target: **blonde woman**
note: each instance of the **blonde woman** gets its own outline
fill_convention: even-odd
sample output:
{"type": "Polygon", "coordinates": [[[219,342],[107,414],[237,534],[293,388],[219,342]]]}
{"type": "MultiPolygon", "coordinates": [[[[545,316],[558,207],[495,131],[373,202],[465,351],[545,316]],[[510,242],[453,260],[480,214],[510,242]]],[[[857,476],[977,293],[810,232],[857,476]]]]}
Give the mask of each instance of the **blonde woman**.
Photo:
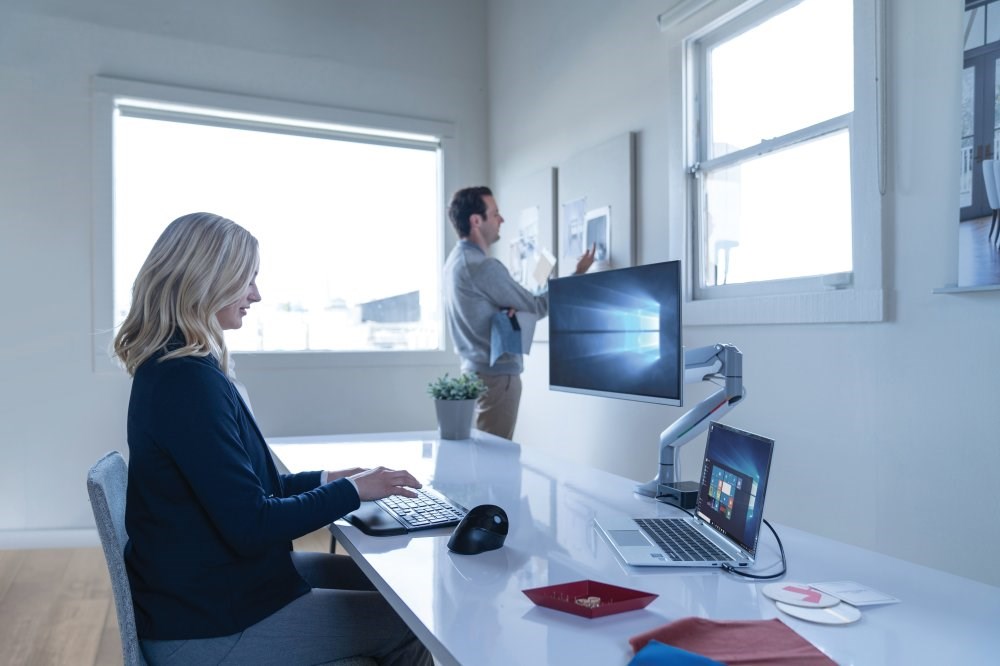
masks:
{"type": "Polygon", "coordinates": [[[413,496],[420,483],[407,472],[382,468],[278,474],[250,411],[235,387],[223,330],[240,328],[248,309],[261,300],[256,281],[259,261],[257,239],[233,221],[208,213],[195,213],[177,219],[163,231],[135,279],[131,309],[114,342],[114,353],[133,378],[127,428],[130,456],[126,517],[129,539],[125,553],[142,650],[150,664],[317,664],[355,655],[367,655],[385,664],[431,664],[430,656],[350,558],[331,554],[291,552],[291,540],[320,528],[357,508],[361,499],[375,499],[393,494],[413,496]]]}

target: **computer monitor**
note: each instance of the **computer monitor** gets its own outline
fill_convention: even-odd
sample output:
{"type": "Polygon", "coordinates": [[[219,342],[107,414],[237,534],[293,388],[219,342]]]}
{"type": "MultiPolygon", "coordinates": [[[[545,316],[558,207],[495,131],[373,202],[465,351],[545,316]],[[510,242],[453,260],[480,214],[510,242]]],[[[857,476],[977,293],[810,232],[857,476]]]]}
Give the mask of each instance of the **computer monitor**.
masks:
{"type": "Polygon", "coordinates": [[[678,406],[682,404],[684,379],[684,352],[681,341],[681,275],[680,260],[583,274],[550,280],[549,285],[549,379],[550,389],[678,406]]]}

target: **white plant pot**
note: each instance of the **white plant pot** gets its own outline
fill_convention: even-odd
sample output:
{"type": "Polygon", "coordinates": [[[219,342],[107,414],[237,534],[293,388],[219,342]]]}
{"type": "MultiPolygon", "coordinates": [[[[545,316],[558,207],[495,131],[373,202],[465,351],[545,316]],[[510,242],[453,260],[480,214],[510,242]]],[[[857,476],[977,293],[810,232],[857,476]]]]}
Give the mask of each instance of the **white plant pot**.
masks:
{"type": "Polygon", "coordinates": [[[475,410],[476,400],[471,398],[466,400],[435,400],[437,417],[441,439],[454,440],[468,439],[471,434],[472,422],[475,410]]]}

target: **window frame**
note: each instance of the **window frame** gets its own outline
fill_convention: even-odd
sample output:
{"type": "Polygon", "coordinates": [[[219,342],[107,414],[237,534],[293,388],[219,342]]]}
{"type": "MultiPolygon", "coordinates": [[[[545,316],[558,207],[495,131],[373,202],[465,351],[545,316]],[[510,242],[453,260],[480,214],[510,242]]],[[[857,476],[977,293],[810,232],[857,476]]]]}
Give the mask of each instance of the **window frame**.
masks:
{"type": "Polygon", "coordinates": [[[707,45],[714,45],[800,2],[800,0],[750,0],[716,17],[681,40],[683,119],[685,146],[682,169],[686,217],[686,256],[688,260],[685,312],[686,325],[852,322],[881,322],[886,318],[883,285],[882,226],[885,185],[884,70],[882,0],[853,0],[854,45],[854,111],[796,131],[777,140],[708,160],[700,157],[708,154],[701,131],[704,120],[700,100],[708,93],[703,56],[707,45]],[[700,286],[701,180],[698,175],[706,164],[716,167],[732,163],[751,153],[765,154],[806,138],[813,138],[845,129],[849,132],[852,199],[852,272],[733,285],[700,286]]]}
{"type": "MultiPolygon", "coordinates": [[[[372,143],[404,145],[411,140],[423,145],[432,137],[437,139],[441,155],[438,200],[444,202],[449,156],[454,150],[454,123],[213,91],[209,91],[100,76],[91,79],[93,162],[92,277],[93,369],[98,372],[119,369],[110,352],[115,330],[113,258],[114,230],[114,117],[120,106],[128,107],[128,115],[169,119],[191,114],[183,109],[216,109],[228,117],[223,119],[213,116],[204,124],[281,131],[282,123],[268,122],[277,118],[315,126],[315,136],[339,136],[372,143]],[[390,141],[379,138],[378,133],[394,134],[390,141]]],[[[243,369],[404,366],[434,366],[453,361],[442,313],[440,347],[436,350],[272,351],[232,352],[243,369]]],[[[438,226],[438,259],[444,261],[446,230],[442,203],[438,226]]],[[[295,134],[311,134],[297,130],[295,134]]]]}

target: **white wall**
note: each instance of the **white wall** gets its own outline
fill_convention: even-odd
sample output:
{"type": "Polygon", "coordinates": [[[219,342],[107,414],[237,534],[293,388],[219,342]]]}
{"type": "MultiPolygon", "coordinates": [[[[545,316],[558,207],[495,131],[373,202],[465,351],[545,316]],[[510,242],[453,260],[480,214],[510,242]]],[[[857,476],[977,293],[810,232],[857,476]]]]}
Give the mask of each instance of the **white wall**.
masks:
{"type": "MultiPolygon", "coordinates": [[[[877,324],[686,327],[686,346],[729,341],[744,351],[744,375],[749,397],[723,420],[777,439],[767,513],[772,520],[999,585],[991,553],[999,551],[997,472],[1000,468],[997,392],[1000,381],[1000,292],[937,296],[931,291],[957,279],[957,194],[961,2],[920,2],[918,11],[903,0],[888,0],[888,56],[889,172],[884,238],[888,320],[877,324]]],[[[658,30],[655,18],[669,4],[656,0],[613,3],[602,0],[509,0],[489,4],[490,148],[493,177],[501,207],[504,186],[544,166],[555,166],[577,151],[629,130],[638,132],[638,258],[641,263],[684,257],[683,215],[679,206],[682,129],[676,101],[680,51],[677,40],[658,30]]],[[[527,361],[526,386],[516,438],[645,482],[655,475],[659,432],[683,410],[547,391],[547,347],[539,344],[527,361]]],[[[684,450],[688,478],[695,478],[704,441],[702,436],[684,450]]],[[[687,386],[688,407],[709,392],[707,385],[687,386]]],[[[719,0],[714,7],[735,6],[735,0],[719,0]]]]}
{"type": "MultiPolygon", "coordinates": [[[[453,189],[458,177],[486,180],[485,4],[466,0],[290,2],[283,0],[229,0],[138,3],[127,0],[3,0],[0,7],[0,279],[5,295],[0,335],[0,544],[53,543],[50,532],[93,527],[84,481],[87,468],[105,451],[125,448],[125,416],[130,383],[124,372],[93,371],[91,359],[92,206],[93,194],[90,77],[101,75],[452,122],[456,126],[455,149],[446,171],[446,188],[453,189]]],[[[433,406],[425,392],[426,383],[444,369],[458,368],[451,355],[402,367],[354,359],[328,366],[276,367],[274,363],[250,359],[239,361],[240,377],[248,385],[265,434],[349,432],[431,428],[434,424],[433,406]]],[[[389,194],[378,205],[407,206],[389,194]]]]}

